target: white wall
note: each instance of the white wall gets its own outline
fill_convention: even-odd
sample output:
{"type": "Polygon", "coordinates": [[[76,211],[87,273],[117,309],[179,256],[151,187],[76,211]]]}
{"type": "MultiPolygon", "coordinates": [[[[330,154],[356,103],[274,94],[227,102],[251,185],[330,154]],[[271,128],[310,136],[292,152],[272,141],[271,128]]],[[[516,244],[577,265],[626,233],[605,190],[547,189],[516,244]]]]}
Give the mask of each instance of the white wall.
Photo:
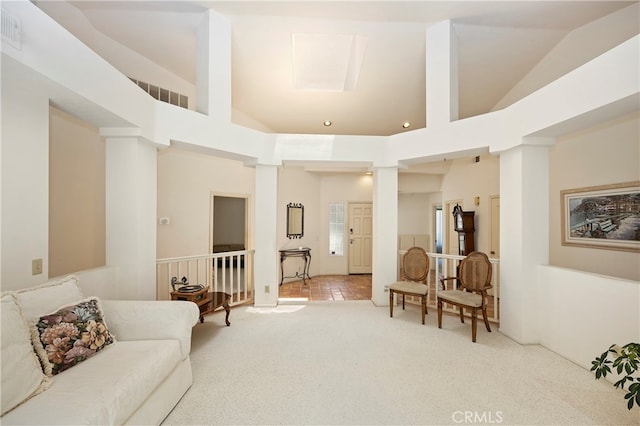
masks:
{"type": "Polygon", "coordinates": [[[438,170],[439,174],[419,173],[412,173],[414,172],[405,173],[401,170],[399,171],[398,180],[398,193],[426,193],[439,192],[442,185],[442,179],[448,168],[443,167],[438,170]]]}
{"type": "Polygon", "coordinates": [[[571,189],[635,181],[640,181],[640,115],[635,113],[564,137],[550,149],[550,198],[549,261],[551,265],[638,281],[640,280],[640,253],[567,246],[561,245],[561,213],[560,190],[571,189]]]}
{"type": "Polygon", "coordinates": [[[441,189],[444,175],[449,168],[441,167],[442,174],[402,173],[401,170],[398,179],[398,234],[414,234],[427,235],[429,239],[427,251],[435,251],[435,237],[434,230],[435,228],[434,205],[442,205],[442,196],[441,189]]]}
{"type": "MultiPolygon", "coordinates": [[[[475,211],[475,246],[476,250],[488,253],[490,249],[490,228],[491,224],[490,209],[490,197],[500,193],[500,165],[499,158],[491,155],[483,155],[477,164],[470,159],[454,160],[447,174],[443,177],[442,190],[442,198],[443,202],[460,199],[464,200],[462,205],[464,211],[475,211]],[[479,197],[479,205],[474,204],[474,197],[479,197]]],[[[448,231],[444,229],[443,238],[447,239],[448,231]]],[[[451,213],[443,211],[443,216],[451,213]]]]}
{"type": "Polygon", "coordinates": [[[49,276],[55,276],[85,270],[105,265],[105,144],[95,127],[52,106],[50,110],[50,146],[49,161],[50,166],[49,195],[49,276]]]}
{"type": "MultiPolygon", "coordinates": [[[[211,198],[212,194],[230,196],[230,195],[248,197],[249,227],[254,221],[253,203],[255,170],[245,166],[240,162],[177,149],[169,149],[158,152],[158,218],[167,217],[171,222],[167,225],[157,225],[158,245],[157,254],[158,258],[206,254],[210,252],[210,230],[211,198]]],[[[252,248],[251,229],[247,230],[250,239],[248,248],[252,248]]]]}
{"type": "Polygon", "coordinates": [[[499,110],[528,95],[540,88],[597,56],[639,33],[640,26],[638,18],[640,14],[640,5],[637,3],[578,28],[570,33],[559,43],[521,80],[496,105],[492,110],[499,110]]]}
{"type": "Polygon", "coordinates": [[[591,361],[615,343],[622,345],[631,342],[640,342],[640,285],[636,282],[550,266],[541,265],[538,270],[540,301],[539,308],[540,344],[578,364],[587,369],[591,368],[591,361]]]}
{"type": "MultiPolygon", "coordinates": [[[[277,220],[277,242],[278,250],[282,249],[302,247],[310,247],[312,260],[309,273],[312,277],[321,273],[322,269],[321,253],[323,249],[322,238],[323,227],[322,204],[319,196],[320,190],[320,179],[318,175],[306,172],[300,167],[285,166],[278,169],[277,220]],[[302,204],[304,208],[303,227],[303,238],[287,239],[286,232],[287,203],[302,204]]],[[[303,261],[299,258],[292,258],[283,262],[284,276],[292,276],[297,272],[302,273],[303,261]]],[[[278,261],[278,273],[280,273],[279,256],[278,261]]],[[[292,280],[288,278],[285,282],[292,280]]]]}
{"type": "Polygon", "coordinates": [[[373,189],[373,180],[371,175],[357,174],[349,174],[345,175],[325,176],[321,179],[320,196],[321,204],[320,208],[321,212],[321,218],[320,229],[322,230],[321,239],[321,248],[318,252],[318,259],[325,274],[348,274],[348,235],[345,234],[345,252],[343,256],[331,256],[329,253],[329,203],[334,202],[345,202],[345,233],[348,226],[349,202],[372,202],[373,198],[372,187],[373,189]]]}
{"type": "Polygon", "coordinates": [[[22,83],[2,78],[1,180],[2,188],[2,276],[0,282],[0,289],[7,290],[23,288],[46,282],[48,275],[48,223],[49,215],[48,196],[49,162],[49,103],[47,98],[32,87],[29,81],[22,83]],[[43,274],[31,275],[32,259],[43,259],[43,274]]]}
{"type": "Polygon", "coordinates": [[[406,194],[400,193],[398,196],[398,234],[432,234],[431,222],[433,213],[431,211],[432,207],[430,201],[430,194],[420,193],[412,193],[406,194]]]}
{"type": "Polygon", "coordinates": [[[273,133],[273,130],[268,127],[261,122],[258,121],[252,117],[249,116],[245,113],[239,110],[232,108],[231,111],[231,121],[236,124],[245,127],[260,131],[266,133],[273,133]]]}
{"type": "MultiPolygon", "coordinates": [[[[254,169],[245,167],[239,162],[176,149],[168,149],[158,153],[158,217],[170,218],[170,225],[158,225],[158,258],[193,255],[208,253],[210,212],[210,195],[247,195],[254,197],[254,169]]],[[[311,275],[324,274],[348,274],[347,256],[330,256],[328,238],[328,206],[331,201],[358,202],[372,202],[372,176],[350,174],[327,176],[306,172],[301,167],[279,167],[278,175],[277,234],[277,249],[303,246],[312,248],[311,275]],[[304,207],[304,236],[300,239],[287,239],[286,234],[286,207],[287,203],[302,203],[304,207]]],[[[292,275],[300,266],[296,260],[288,260],[284,263],[285,275],[292,275]]],[[[250,219],[250,228],[253,221],[253,215],[250,219]]],[[[276,255],[273,262],[279,262],[276,255]]],[[[250,229],[248,235],[252,238],[250,229]]]]}

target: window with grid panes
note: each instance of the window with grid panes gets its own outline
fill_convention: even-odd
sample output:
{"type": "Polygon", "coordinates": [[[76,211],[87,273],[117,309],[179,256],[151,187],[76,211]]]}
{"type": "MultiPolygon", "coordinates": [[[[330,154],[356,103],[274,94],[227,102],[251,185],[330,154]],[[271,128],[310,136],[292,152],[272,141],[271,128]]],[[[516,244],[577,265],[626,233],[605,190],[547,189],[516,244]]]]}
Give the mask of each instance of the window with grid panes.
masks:
{"type": "Polygon", "coordinates": [[[344,255],[344,202],[331,202],[329,206],[329,245],[330,255],[340,256],[344,255]]]}

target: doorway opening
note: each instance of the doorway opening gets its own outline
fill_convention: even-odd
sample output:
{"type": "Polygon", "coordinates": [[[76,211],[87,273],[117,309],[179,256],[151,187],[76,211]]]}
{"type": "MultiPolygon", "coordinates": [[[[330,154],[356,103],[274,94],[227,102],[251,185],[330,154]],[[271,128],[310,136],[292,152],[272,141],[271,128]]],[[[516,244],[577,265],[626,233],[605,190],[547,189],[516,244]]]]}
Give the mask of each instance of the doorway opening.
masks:
{"type": "Polygon", "coordinates": [[[210,248],[211,253],[215,253],[245,250],[247,246],[247,201],[246,197],[221,196],[212,195],[210,248]]]}
{"type": "Polygon", "coordinates": [[[217,195],[211,194],[210,237],[210,253],[214,254],[212,263],[211,278],[213,290],[228,293],[232,296],[231,304],[241,304],[253,299],[253,258],[248,248],[250,231],[248,226],[249,222],[249,201],[247,196],[217,195]]]}

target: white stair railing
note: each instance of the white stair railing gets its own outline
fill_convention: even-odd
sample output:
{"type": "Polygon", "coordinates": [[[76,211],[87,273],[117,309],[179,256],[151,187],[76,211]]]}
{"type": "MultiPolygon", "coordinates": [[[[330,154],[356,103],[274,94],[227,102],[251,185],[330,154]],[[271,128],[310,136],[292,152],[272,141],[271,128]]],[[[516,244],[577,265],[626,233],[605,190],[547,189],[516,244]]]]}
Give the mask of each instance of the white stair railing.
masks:
{"type": "Polygon", "coordinates": [[[170,294],[173,289],[171,283],[173,278],[179,283],[186,281],[192,285],[200,284],[208,288],[210,292],[225,292],[231,294],[231,306],[249,302],[253,300],[254,295],[253,262],[254,250],[243,250],[239,251],[169,258],[157,259],[156,264],[157,296],[158,300],[170,300],[170,294]]]}

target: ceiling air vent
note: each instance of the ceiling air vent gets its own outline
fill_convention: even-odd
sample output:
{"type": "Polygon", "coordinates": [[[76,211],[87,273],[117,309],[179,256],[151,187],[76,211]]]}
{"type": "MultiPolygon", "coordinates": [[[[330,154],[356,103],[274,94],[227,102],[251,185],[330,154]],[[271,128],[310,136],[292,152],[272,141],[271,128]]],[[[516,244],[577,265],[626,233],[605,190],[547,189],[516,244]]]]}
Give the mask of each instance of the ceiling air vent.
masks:
{"type": "Polygon", "coordinates": [[[21,49],[21,25],[19,20],[15,17],[10,14],[3,8],[1,11],[1,29],[2,41],[7,43],[17,49],[21,49]]]}

